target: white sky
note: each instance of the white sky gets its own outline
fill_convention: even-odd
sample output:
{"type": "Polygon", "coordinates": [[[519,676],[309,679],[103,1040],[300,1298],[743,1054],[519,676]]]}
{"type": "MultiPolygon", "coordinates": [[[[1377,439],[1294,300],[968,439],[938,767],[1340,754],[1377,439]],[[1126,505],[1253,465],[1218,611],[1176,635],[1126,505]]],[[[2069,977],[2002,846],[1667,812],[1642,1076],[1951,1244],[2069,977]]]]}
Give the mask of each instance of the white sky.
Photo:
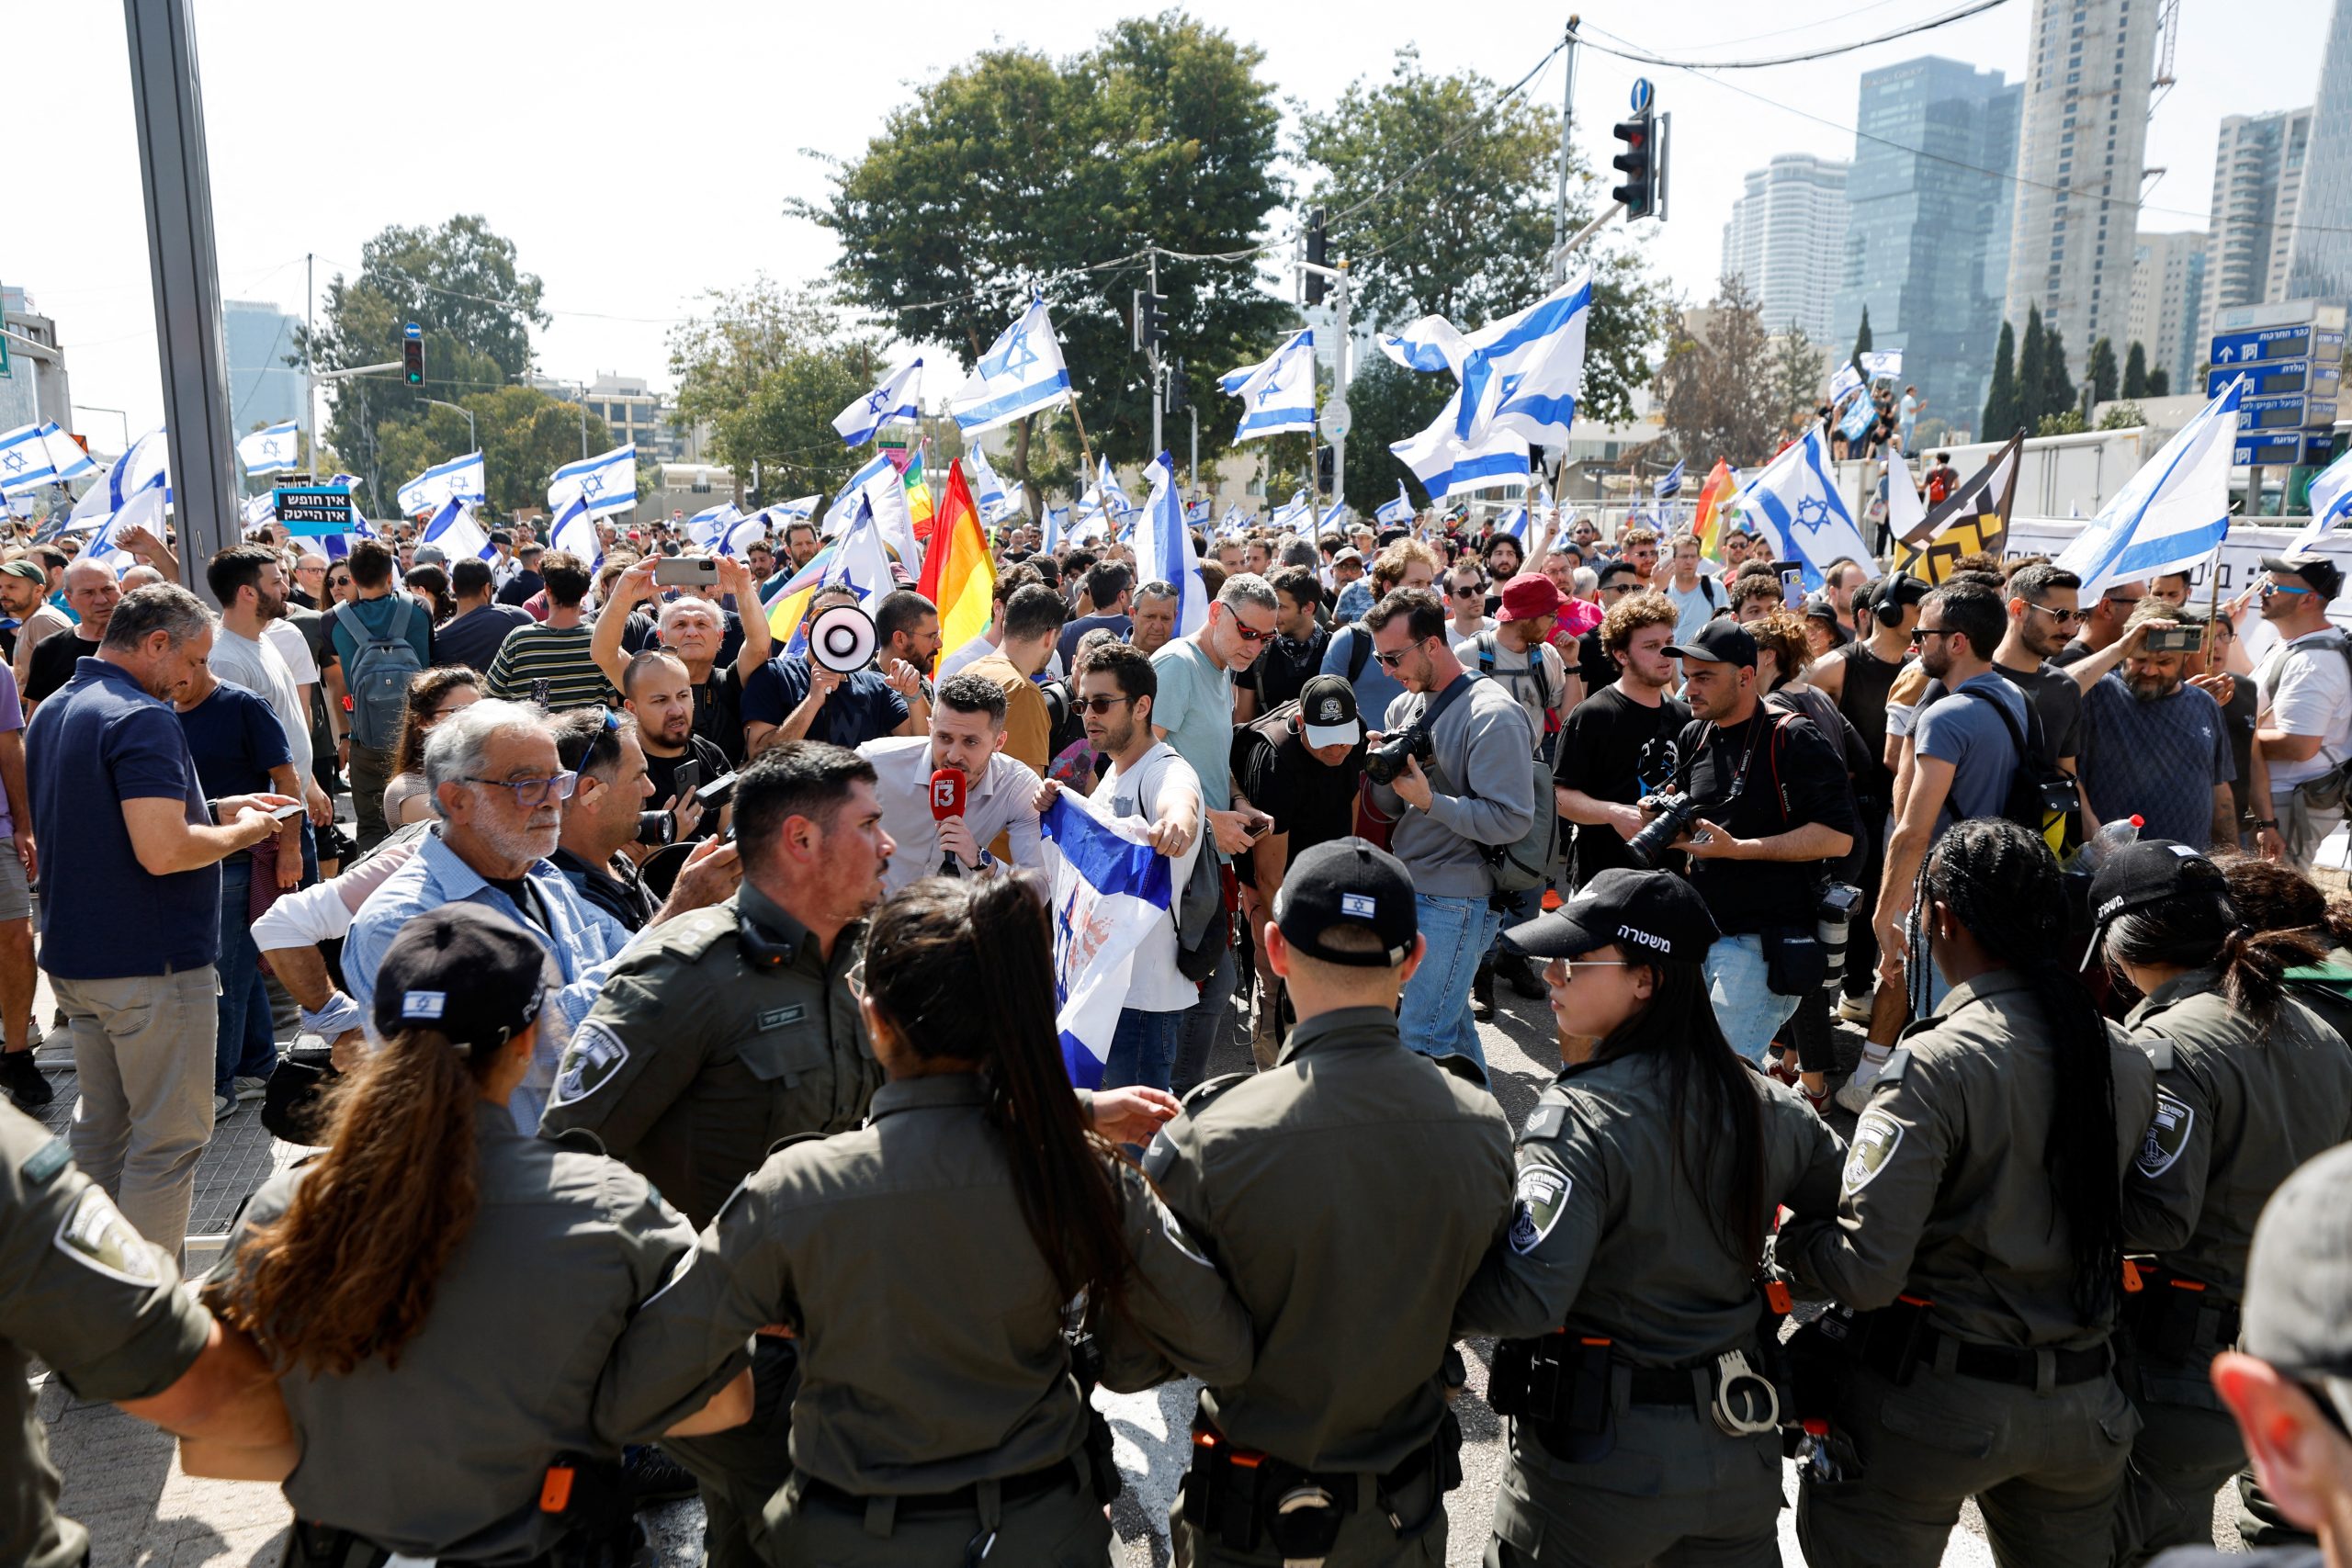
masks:
{"type": "MultiPolygon", "coordinates": [[[[854,155],[914,85],[998,40],[1071,54],[1119,16],[1151,10],[1041,0],[1015,8],[907,0],[887,8],[723,0],[574,0],[561,7],[494,0],[297,4],[290,0],[197,0],[222,294],[302,309],[305,250],[317,253],[319,289],[382,227],[480,211],[543,279],[554,323],[538,340],[541,369],[571,379],[614,371],[668,383],[665,331],[704,288],[744,284],[761,270],[791,282],[815,279],[833,255],[826,232],[782,215],[785,198],[824,195],[824,155],[854,155]]],[[[9,24],[13,140],[52,187],[49,208],[17,200],[0,240],[0,281],[25,288],[59,325],[77,404],[127,409],[132,434],[160,422],[161,397],[122,10],[114,4],[19,6],[9,24]]],[[[1676,113],[1671,221],[1637,225],[1656,263],[1694,301],[1713,292],[1723,224],[1744,173],[1785,150],[1850,158],[1858,78],[1862,70],[1931,52],[2020,75],[2032,0],[2009,3],[1934,32],[1816,62],[1728,74],[1769,104],[1680,70],[1654,70],[1659,107],[1676,113]]],[[[1556,39],[1559,18],[1508,0],[1275,6],[1199,0],[1189,10],[1265,51],[1264,73],[1290,103],[1328,107],[1354,77],[1385,75],[1398,44],[1414,42],[1431,71],[1475,68],[1500,85],[1515,80],[1556,39]]],[[[2147,161],[2170,170],[2149,192],[2144,229],[2203,228],[2219,118],[2312,101],[2329,0],[2275,0],[2259,7],[2183,0],[2176,87],[2154,117],[2147,161]]],[[[1742,0],[1580,0],[1585,24],[1675,58],[1762,57],[1871,36],[1950,9],[1950,0],[1792,0],[1766,9],[1742,0]]],[[[1576,139],[1603,172],[1634,68],[1589,48],[1577,51],[1576,139]]],[[[113,415],[83,412],[78,426],[109,447],[120,438],[113,415]]],[[[1528,91],[1556,106],[1563,81],[1555,60],[1528,91]]]]}

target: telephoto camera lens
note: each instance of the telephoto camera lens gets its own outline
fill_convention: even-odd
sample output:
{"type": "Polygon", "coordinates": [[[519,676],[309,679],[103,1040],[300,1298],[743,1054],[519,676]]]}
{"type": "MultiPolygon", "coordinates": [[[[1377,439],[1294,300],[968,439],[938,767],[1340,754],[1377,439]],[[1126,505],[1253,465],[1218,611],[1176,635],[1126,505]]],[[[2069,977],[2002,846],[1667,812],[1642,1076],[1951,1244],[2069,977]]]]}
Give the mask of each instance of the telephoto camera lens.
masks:
{"type": "Polygon", "coordinates": [[[1699,816],[1699,804],[1687,794],[1645,797],[1639,804],[1642,809],[1654,813],[1652,819],[1625,844],[1627,853],[1640,868],[1657,870],[1674,840],[1681,835],[1699,816]]]}

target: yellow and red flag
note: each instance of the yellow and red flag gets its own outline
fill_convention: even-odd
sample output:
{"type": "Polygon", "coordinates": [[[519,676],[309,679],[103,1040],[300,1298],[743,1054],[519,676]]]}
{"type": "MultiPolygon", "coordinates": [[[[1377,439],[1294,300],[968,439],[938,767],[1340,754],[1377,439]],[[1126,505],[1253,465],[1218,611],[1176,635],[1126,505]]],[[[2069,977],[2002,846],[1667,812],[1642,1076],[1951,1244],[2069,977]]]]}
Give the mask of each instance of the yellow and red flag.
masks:
{"type": "Polygon", "coordinates": [[[939,610],[942,648],[957,649],[986,631],[990,616],[995,571],[978,514],[958,461],[950,464],[944,499],[931,529],[919,591],[939,610]]]}

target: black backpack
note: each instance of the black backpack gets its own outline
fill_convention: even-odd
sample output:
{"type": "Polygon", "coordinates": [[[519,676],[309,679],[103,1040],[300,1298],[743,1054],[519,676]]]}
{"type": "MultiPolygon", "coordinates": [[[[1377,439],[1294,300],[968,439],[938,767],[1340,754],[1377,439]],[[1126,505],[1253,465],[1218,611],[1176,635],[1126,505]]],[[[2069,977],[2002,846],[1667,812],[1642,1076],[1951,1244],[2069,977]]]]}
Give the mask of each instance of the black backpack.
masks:
{"type": "Polygon", "coordinates": [[[1954,687],[1947,695],[1964,695],[1986,702],[1999,717],[2017,749],[2018,761],[2012,773],[2000,815],[2041,838],[2061,859],[2080,842],[2079,816],[2080,797],[2074,776],[2041,760],[2041,726],[2030,696],[2024,694],[2028,724],[2023,733],[2004,705],[1981,693],[1954,687]]]}

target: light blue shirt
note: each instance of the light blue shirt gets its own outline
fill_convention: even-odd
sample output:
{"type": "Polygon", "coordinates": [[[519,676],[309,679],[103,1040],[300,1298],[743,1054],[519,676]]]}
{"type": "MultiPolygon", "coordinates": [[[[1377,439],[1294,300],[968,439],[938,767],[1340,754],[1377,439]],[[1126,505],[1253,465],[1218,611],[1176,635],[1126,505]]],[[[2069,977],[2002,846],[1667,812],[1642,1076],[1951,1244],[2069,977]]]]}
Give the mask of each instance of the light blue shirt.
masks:
{"type": "Polygon", "coordinates": [[[1153,726],[1166,730],[1165,740],[1184,760],[1198,778],[1204,810],[1229,810],[1231,795],[1230,756],[1234,732],[1232,672],[1212,664],[1206,652],[1192,638],[1177,638],[1165,645],[1151,657],[1159,687],[1149,715],[1153,726]]]}
{"type": "Polygon", "coordinates": [[[413,917],[459,900],[474,902],[499,912],[537,936],[548,949],[548,994],[528,1073],[508,1103],[518,1129],[535,1134],[562,1052],[594,1000],[612,965],[636,934],[582,898],[563,874],[547,860],[534,863],[524,878],[536,908],[520,910],[503,890],[494,887],[443,843],[438,825],[420,841],[418,852],[373,891],[355,916],[342,950],[345,988],[362,1010],[371,1039],[375,1037],[373,1001],[378,968],[394,936],[413,917]]]}

